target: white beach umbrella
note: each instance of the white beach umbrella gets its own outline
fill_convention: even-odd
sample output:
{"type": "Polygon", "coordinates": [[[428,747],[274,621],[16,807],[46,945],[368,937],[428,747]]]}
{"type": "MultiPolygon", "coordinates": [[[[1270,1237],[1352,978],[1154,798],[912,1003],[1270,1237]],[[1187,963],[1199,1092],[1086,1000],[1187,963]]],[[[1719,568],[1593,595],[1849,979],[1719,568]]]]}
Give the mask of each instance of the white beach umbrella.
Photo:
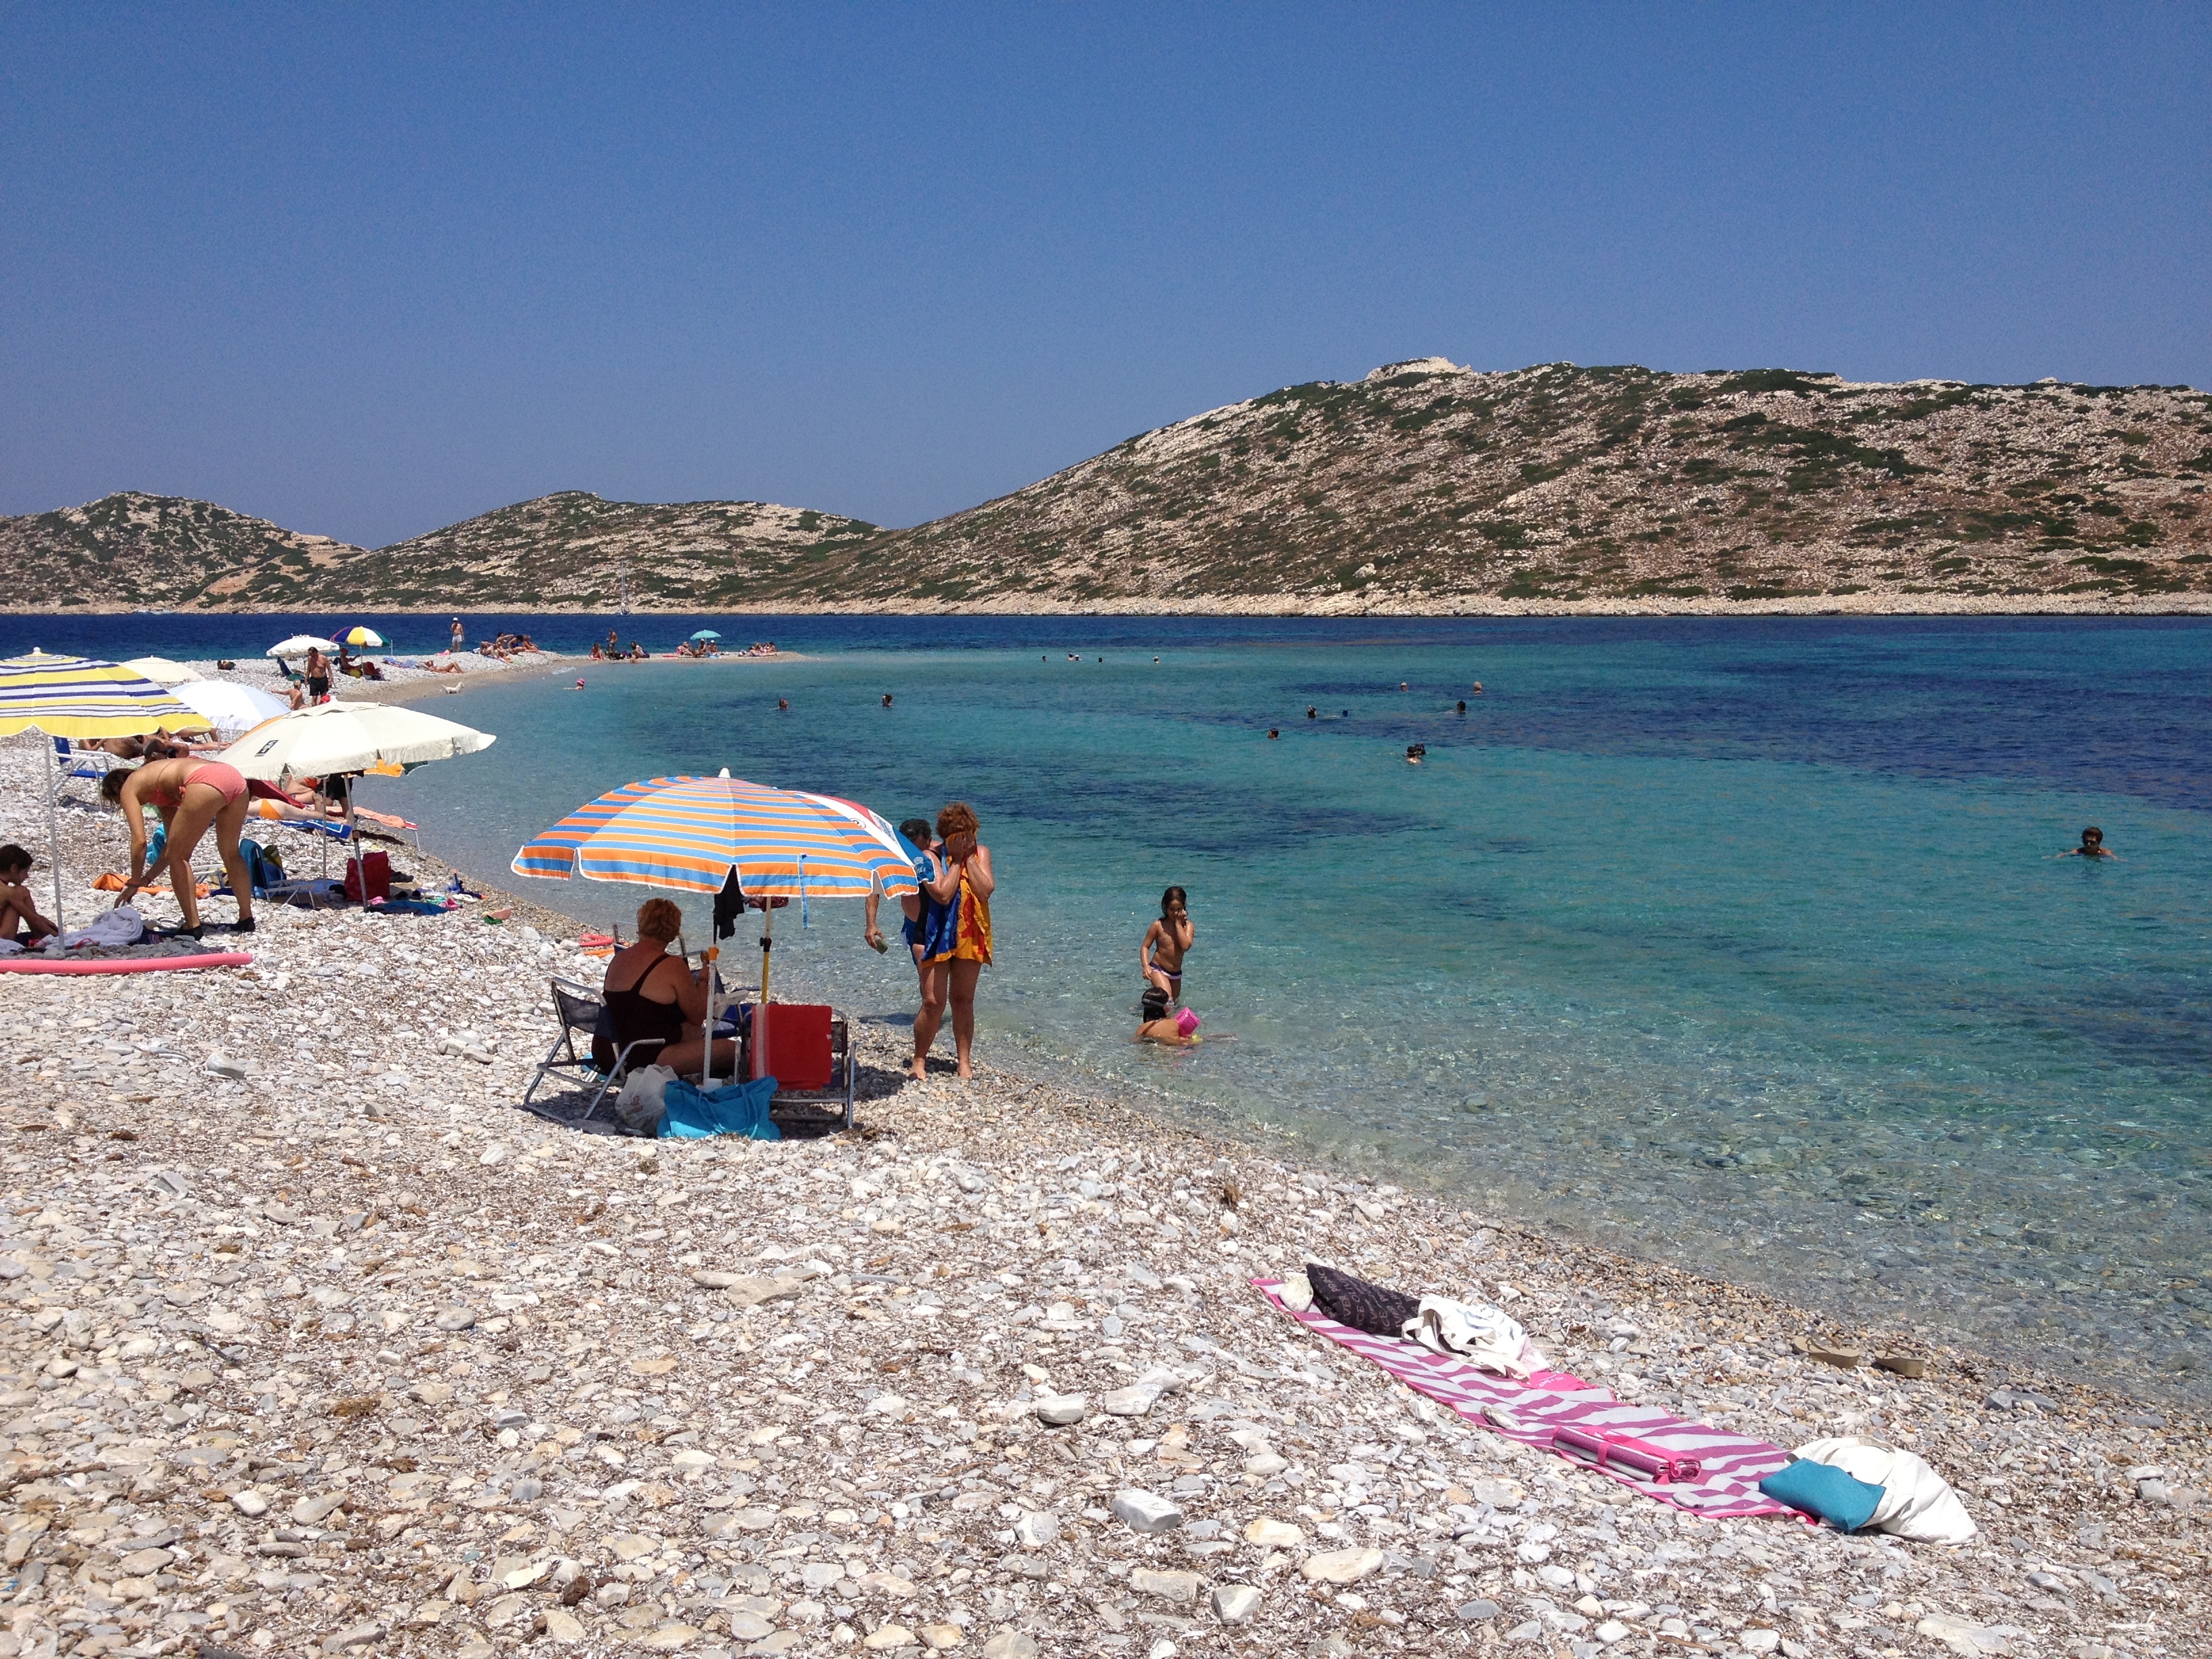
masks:
{"type": "Polygon", "coordinates": [[[317,776],[362,771],[380,764],[414,765],[479,751],[493,744],[495,736],[401,706],[336,702],[281,714],[223,751],[220,757],[251,779],[275,781],[287,776],[317,776]]]}
{"type": "Polygon", "coordinates": [[[336,642],[330,639],[301,634],[292,636],[268,648],[264,655],[279,659],[305,656],[312,650],[329,651],[336,642]]]}
{"type": "Polygon", "coordinates": [[[207,717],[216,732],[234,737],[288,712],[287,703],[266,692],[232,682],[197,680],[175,687],[176,699],[207,717]]]}
{"type": "Polygon", "coordinates": [[[195,670],[184,664],[159,656],[149,656],[125,661],[120,665],[133,672],[149,682],[166,688],[200,681],[203,677],[195,670]]]}

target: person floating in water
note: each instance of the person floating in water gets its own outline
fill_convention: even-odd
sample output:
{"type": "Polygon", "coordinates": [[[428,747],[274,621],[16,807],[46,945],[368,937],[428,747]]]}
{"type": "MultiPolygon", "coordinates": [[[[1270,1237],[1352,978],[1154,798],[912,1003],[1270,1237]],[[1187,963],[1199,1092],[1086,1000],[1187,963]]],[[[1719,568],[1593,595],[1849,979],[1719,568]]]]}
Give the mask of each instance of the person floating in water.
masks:
{"type": "Polygon", "coordinates": [[[1467,702],[1462,699],[1458,701],[1456,707],[1457,714],[1463,716],[1467,711],[1467,702]]]}
{"type": "Polygon", "coordinates": [[[1166,995],[1171,1002],[1181,1002],[1183,960],[1194,944],[1194,926],[1188,914],[1187,892],[1181,885],[1169,886],[1162,896],[1160,917],[1151,924],[1140,945],[1140,975],[1149,987],[1166,995]]]}
{"type": "Polygon", "coordinates": [[[1270,728],[1267,735],[1270,740],[1279,739],[1279,728],[1270,728]]]}
{"type": "Polygon", "coordinates": [[[1481,695],[1483,690],[1481,682],[1475,682],[1472,684],[1471,690],[1474,695],[1481,695]]]}
{"type": "Polygon", "coordinates": [[[1146,990],[1141,1005],[1140,1023],[1136,1034],[1138,1040],[1178,1047],[1196,1046],[1200,1040],[1195,1034],[1201,1022],[1200,1017],[1189,1009],[1182,1009],[1170,1017],[1167,995],[1155,988],[1146,990]]]}
{"type": "Polygon", "coordinates": [[[893,707],[893,694],[883,694],[881,697],[881,706],[887,710],[893,707]]]}
{"type": "Polygon", "coordinates": [[[1408,763],[1419,765],[1425,757],[1425,747],[1424,744],[1417,743],[1407,746],[1406,756],[1408,763]]]}
{"type": "Polygon", "coordinates": [[[2095,860],[2118,860],[2119,855],[2103,847],[2103,831],[2099,827],[2090,826],[2082,830],[2080,846],[2055,856],[2062,858],[2075,856],[2095,860]]]}
{"type": "Polygon", "coordinates": [[[779,698],[777,707],[778,712],[789,712],[790,705],[787,698],[779,698]]]}
{"type": "Polygon", "coordinates": [[[1310,706],[1306,711],[1306,717],[1310,720],[1315,720],[1318,718],[1316,707],[1310,706]]]}

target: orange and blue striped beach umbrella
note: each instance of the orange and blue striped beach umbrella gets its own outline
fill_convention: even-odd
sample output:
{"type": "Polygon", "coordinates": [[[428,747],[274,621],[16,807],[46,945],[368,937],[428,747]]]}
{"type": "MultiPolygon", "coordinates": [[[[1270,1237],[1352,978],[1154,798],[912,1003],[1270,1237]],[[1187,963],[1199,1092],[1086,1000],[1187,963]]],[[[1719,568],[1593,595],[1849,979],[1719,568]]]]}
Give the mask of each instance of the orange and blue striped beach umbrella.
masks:
{"type": "Polygon", "coordinates": [[[917,891],[910,861],[829,799],[724,775],[661,777],[625,785],[587,804],[522,847],[511,864],[515,873],[532,877],[631,882],[706,894],[719,893],[733,868],[748,898],[864,897],[872,890],[896,898],[917,891]]]}

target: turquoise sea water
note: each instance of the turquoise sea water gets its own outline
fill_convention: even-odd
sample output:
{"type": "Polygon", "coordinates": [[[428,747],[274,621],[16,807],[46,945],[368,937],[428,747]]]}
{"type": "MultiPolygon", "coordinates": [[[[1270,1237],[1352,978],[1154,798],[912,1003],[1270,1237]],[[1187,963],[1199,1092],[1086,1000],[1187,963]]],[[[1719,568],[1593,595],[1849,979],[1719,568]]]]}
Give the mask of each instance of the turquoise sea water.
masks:
{"type": "MultiPolygon", "coordinates": [[[[1849,1322],[1903,1315],[1960,1330],[1984,1347],[2186,1397],[2212,1398],[2203,1268],[2212,1255],[2212,626],[2016,620],[1233,623],[1121,619],[927,623],[785,618],[723,628],[735,640],[770,633],[809,660],[584,667],[586,681],[480,685],[440,708],[501,734],[495,748],[365,795],[422,820],[434,847],[499,882],[519,841],[605,787],[659,771],[714,771],[855,795],[895,819],[964,798],[980,812],[999,868],[998,953],[980,1002],[984,1053],[1036,1071],[1072,1073],[1247,1136],[1280,1137],[1502,1210],[1784,1291],[1849,1322]],[[1167,883],[1188,886],[1199,935],[1186,996],[1224,1042],[1183,1054],[1133,1047],[1138,941],[1167,883]],[[2094,821],[2122,860],[2053,860],[2094,821]]],[[[912,973],[860,946],[858,906],[826,905],[779,934],[780,982],[888,1019],[911,1009],[912,973]]],[[[547,884],[532,895],[594,921],[634,908],[632,890],[547,884]]],[[[199,649],[145,617],[146,648],[199,649]]]]}

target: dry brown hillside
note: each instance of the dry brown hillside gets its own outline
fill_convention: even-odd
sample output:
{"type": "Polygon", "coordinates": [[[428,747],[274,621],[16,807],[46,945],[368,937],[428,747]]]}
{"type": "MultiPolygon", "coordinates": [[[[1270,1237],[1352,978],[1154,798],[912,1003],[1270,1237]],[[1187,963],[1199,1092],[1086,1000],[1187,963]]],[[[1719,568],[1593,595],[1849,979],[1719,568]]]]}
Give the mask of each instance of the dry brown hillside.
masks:
{"type": "Polygon", "coordinates": [[[0,519],[0,568],[9,573],[10,602],[22,608],[93,610],[211,608],[296,609],[343,558],[363,556],[364,550],[324,537],[306,535],[201,501],[121,491],[87,505],[37,514],[0,519]],[[257,579],[264,578],[295,597],[289,605],[242,599],[257,579]]]}
{"type": "Polygon", "coordinates": [[[1685,374],[1559,365],[1484,374],[1431,358],[1382,368],[1358,382],[1296,386],[1152,431],[1003,500],[854,549],[844,590],[855,596],[907,592],[919,565],[924,596],[954,605],[1019,600],[1091,608],[1270,608],[1290,597],[1318,609],[1451,610],[1501,601],[1854,599],[2175,596],[2212,592],[2212,398],[2187,388],[1858,384],[1789,370],[1685,374]]]}
{"type": "Polygon", "coordinates": [[[1007,497],[911,529],[888,532],[850,518],[757,502],[624,503],[572,491],[518,504],[378,550],[304,536],[204,503],[126,494],[61,513],[0,520],[0,556],[21,574],[21,602],[40,607],[611,609],[623,595],[643,610],[852,609],[1407,611],[1597,607],[2015,608],[2085,605],[2212,607],[2212,397],[2185,387],[1849,383],[1830,375],[1776,369],[1686,374],[1562,364],[1482,374],[1432,358],[1386,366],[1358,381],[1293,386],[1145,434],[1007,497]]]}

